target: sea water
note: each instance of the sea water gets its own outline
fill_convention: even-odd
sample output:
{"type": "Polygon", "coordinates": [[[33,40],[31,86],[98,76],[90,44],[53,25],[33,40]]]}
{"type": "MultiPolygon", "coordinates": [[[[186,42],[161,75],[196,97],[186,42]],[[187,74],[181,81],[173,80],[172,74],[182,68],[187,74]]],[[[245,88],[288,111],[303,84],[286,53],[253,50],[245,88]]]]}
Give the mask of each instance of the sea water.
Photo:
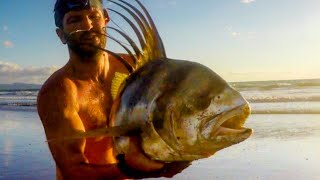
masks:
{"type": "MultiPolygon", "coordinates": [[[[320,79],[315,79],[313,80],[299,80],[277,81],[267,81],[245,82],[230,83],[230,85],[240,92],[249,102],[252,110],[252,114],[266,114],[270,113],[277,114],[320,114],[320,79]]],[[[0,110],[34,111],[36,111],[36,100],[39,89],[0,89],[0,110]]]]}

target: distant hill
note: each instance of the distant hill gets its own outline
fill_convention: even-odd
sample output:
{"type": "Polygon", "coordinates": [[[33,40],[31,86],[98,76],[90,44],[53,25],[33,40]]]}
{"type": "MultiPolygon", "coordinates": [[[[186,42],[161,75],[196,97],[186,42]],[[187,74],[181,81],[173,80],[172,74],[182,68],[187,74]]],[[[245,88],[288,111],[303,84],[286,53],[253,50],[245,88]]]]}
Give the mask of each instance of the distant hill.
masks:
{"type": "Polygon", "coordinates": [[[14,83],[12,84],[0,84],[0,90],[36,90],[40,89],[42,85],[37,84],[33,84],[19,83],[14,83]]]}

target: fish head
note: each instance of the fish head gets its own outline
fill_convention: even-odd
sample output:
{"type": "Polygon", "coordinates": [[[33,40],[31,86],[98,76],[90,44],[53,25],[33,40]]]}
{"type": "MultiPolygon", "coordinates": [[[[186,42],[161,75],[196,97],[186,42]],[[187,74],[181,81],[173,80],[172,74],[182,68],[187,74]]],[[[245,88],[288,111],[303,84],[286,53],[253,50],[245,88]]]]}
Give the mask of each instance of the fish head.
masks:
{"type": "Polygon", "coordinates": [[[168,98],[163,97],[166,103],[165,112],[161,127],[155,123],[155,127],[163,139],[175,152],[180,152],[178,156],[183,160],[191,160],[204,158],[212,155],[219,150],[243,141],[249,137],[252,133],[252,129],[242,127],[250,113],[250,108],[249,104],[238,91],[234,89],[224,80],[218,75],[208,68],[201,65],[195,65],[200,68],[194,68],[190,72],[183,74],[185,78],[177,84],[174,93],[168,98]]]}

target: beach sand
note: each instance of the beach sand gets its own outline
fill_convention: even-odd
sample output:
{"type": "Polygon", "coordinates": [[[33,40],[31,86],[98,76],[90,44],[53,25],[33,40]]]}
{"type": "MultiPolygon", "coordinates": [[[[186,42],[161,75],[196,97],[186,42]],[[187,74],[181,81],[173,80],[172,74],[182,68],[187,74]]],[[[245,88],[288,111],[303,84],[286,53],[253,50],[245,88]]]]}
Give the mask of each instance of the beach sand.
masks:
{"type": "MultiPolygon", "coordinates": [[[[241,143],[220,151],[208,159],[196,161],[188,168],[180,174],[176,175],[173,179],[241,179],[247,180],[250,179],[304,179],[320,179],[320,115],[297,114],[268,114],[260,115],[256,114],[249,117],[246,126],[256,130],[251,138],[241,143]]],[[[6,111],[2,110],[0,113],[0,179],[55,179],[55,165],[46,143],[45,140],[44,130],[36,112],[12,111],[6,111]]]]}
{"type": "Polygon", "coordinates": [[[43,127],[36,112],[20,111],[0,111],[0,179],[55,179],[55,164],[49,151],[46,141],[43,127]]]}

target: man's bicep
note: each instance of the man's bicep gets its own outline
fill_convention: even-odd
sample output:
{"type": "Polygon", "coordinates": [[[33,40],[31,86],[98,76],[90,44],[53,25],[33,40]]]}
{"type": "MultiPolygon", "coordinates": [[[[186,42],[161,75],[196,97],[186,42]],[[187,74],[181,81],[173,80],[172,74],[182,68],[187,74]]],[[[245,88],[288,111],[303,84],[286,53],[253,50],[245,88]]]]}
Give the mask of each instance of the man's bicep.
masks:
{"type": "Polygon", "coordinates": [[[45,93],[39,95],[38,100],[38,112],[41,120],[45,129],[46,134],[48,139],[63,137],[70,134],[72,135],[80,131],[85,131],[83,124],[78,114],[78,106],[76,100],[76,98],[69,94],[73,93],[66,92],[62,92],[65,90],[58,90],[53,91],[45,93]]]}
{"type": "Polygon", "coordinates": [[[38,108],[39,114],[43,124],[47,138],[49,142],[49,147],[54,158],[58,166],[62,169],[67,166],[78,164],[86,162],[86,158],[83,154],[85,145],[85,139],[67,140],[58,140],[65,137],[74,135],[80,132],[84,132],[85,130],[82,122],[77,112],[77,108],[70,104],[70,100],[65,100],[61,98],[58,98],[54,100],[49,96],[40,96],[38,103],[39,103],[38,108]]]}

